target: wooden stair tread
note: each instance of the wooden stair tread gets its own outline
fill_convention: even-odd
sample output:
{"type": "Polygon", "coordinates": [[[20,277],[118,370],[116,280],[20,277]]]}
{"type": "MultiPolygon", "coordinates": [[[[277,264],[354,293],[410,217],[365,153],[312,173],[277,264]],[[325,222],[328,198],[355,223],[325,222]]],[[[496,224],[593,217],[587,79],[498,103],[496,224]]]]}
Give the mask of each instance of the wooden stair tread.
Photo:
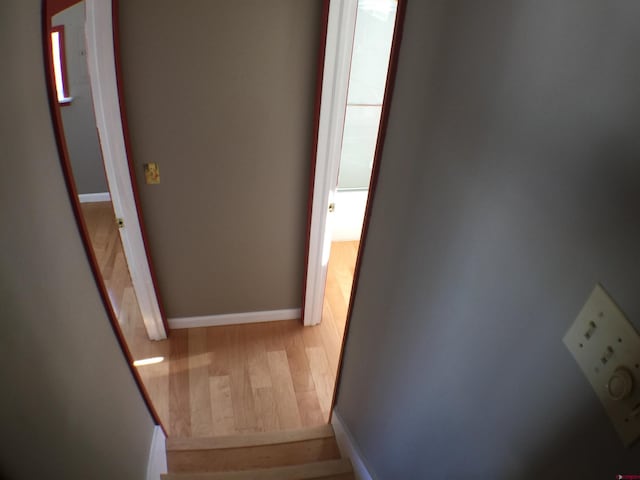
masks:
{"type": "Polygon", "coordinates": [[[183,439],[167,439],[167,460],[169,473],[229,472],[290,466],[340,459],[341,455],[331,425],[322,426],[298,430],[219,437],[183,439]]]}
{"type": "Polygon", "coordinates": [[[271,468],[229,472],[201,473],[174,473],[164,474],[160,477],[164,480],[287,480],[328,479],[348,479],[353,478],[353,471],[350,461],[346,459],[337,459],[298,465],[271,468]]]}
{"type": "Polygon", "coordinates": [[[302,429],[245,434],[211,437],[171,437],[167,438],[166,451],[204,450],[238,448],[269,445],[273,445],[333,437],[334,435],[333,427],[330,424],[302,429]]]}

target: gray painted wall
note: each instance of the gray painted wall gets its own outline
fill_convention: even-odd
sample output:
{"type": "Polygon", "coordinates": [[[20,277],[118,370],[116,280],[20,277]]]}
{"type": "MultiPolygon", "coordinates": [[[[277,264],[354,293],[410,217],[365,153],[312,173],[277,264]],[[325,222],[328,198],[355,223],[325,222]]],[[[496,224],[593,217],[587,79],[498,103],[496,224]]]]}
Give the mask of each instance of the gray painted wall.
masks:
{"type": "Polygon", "coordinates": [[[337,407],[378,479],[510,479],[611,478],[618,473],[639,473],[638,448],[624,449],[584,376],[560,340],[597,282],[602,282],[635,324],[640,328],[640,162],[640,28],[640,3],[633,1],[559,0],[482,2],[442,0],[409,2],[390,122],[348,342],[337,407]]]}
{"type": "Polygon", "coordinates": [[[207,315],[301,307],[307,208],[312,142],[316,68],[321,19],[321,0],[187,0],[139,0],[120,3],[120,27],[124,90],[134,159],[151,253],[158,277],[160,291],[169,317],[207,315]],[[159,185],[145,185],[143,179],[143,163],[159,162],[161,181],[159,185]]]}
{"type": "Polygon", "coordinates": [[[0,83],[4,95],[0,117],[0,160],[4,169],[0,179],[0,220],[4,226],[0,241],[0,320],[2,327],[0,338],[0,424],[3,430],[0,445],[0,479],[122,479],[139,480],[145,477],[153,424],[115,338],[97,291],[72,213],[53,136],[43,72],[41,6],[40,0],[13,0],[0,2],[0,43],[12,46],[4,51],[4,68],[0,83]]]}
{"type": "Polygon", "coordinates": [[[70,94],[74,99],[71,103],[61,108],[67,146],[77,188],[79,194],[108,192],[108,188],[104,168],[92,101],[86,55],[85,24],[85,1],[79,3],[55,15],[52,22],[52,26],[65,25],[65,48],[67,68],[67,81],[70,94]]]}

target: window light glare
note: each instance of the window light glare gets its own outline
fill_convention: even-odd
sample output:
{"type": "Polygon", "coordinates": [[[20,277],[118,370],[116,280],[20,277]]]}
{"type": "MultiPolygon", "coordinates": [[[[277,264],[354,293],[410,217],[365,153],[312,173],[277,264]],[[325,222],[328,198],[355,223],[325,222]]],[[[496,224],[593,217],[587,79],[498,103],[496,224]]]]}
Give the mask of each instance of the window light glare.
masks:
{"type": "Polygon", "coordinates": [[[54,72],[58,102],[64,102],[66,99],[63,82],[61,54],[60,35],[58,31],[51,32],[52,49],[54,72]]]}
{"type": "Polygon", "coordinates": [[[386,21],[391,14],[395,15],[397,8],[397,0],[359,0],[358,4],[358,8],[370,13],[373,16],[379,20],[386,21]]]}
{"type": "Polygon", "coordinates": [[[164,361],[164,357],[163,356],[160,356],[156,357],[152,357],[133,361],[133,365],[137,367],[142,366],[155,364],[160,363],[164,361]]]}

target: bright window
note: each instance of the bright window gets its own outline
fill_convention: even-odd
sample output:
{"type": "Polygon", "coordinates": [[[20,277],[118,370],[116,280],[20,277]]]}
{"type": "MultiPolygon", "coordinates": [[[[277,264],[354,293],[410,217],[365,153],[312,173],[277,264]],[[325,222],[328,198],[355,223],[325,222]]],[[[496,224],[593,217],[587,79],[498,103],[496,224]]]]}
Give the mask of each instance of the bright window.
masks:
{"type": "Polygon", "coordinates": [[[58,102],[61,104],[66,104],[70,103],[72,99],[69,95],[67,80],[65,53],[64,30],[64,26],[57,26],[52,28],[51,33],[52,56],[55,82],[58,102]]]}

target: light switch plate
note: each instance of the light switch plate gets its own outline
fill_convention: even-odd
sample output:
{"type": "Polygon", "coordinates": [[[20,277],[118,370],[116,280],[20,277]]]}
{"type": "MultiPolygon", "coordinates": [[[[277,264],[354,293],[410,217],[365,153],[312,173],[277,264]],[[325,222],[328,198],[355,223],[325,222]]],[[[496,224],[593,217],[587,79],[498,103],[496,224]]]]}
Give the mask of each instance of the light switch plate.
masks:
{"type": "Polygon", "coordinates": [[[563,341],[584,373],[603,405],[615,428],[625,445],[628,446],[640,437],[640,337],[633,326],[612,299],[601,286],[597,285],[573,324],[564,336],[563,341]]]}

